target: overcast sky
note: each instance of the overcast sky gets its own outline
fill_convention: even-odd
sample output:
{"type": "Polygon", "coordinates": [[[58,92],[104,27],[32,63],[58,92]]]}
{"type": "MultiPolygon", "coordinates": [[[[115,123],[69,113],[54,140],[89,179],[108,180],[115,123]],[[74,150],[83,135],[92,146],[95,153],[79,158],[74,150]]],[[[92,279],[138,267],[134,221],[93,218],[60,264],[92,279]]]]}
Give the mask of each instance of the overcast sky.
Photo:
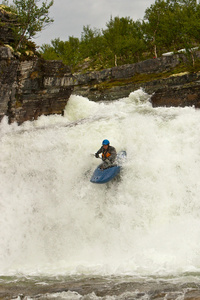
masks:
{"type": "Polygon", "coordinates": [[[72,36],[80,38],[83,26],[90,25],[92,28],[96,28],[100,29],[105,28],[106,23],[110,20],[110,16],[115,17],[115,16],[124,17],[131,17],[135,21],[139,19],[143,19],[146,8],[150,7],[151,4],[155,3],[155,0],[54,0],[54,4],[50,9],[50,16],[54,19],[54,23],[45,29],[39,34],[35,40],[37,45],[41,45],[44,43],[50,43],[52,39],[59,38],[64,41],[68,40],[68,36],[72,36]]]}

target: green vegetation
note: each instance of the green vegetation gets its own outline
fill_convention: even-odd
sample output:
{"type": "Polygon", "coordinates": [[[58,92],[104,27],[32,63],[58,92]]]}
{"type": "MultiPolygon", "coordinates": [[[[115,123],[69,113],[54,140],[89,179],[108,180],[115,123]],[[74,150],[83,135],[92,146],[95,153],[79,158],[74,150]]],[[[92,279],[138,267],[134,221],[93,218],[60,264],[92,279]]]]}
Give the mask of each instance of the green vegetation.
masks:
{"type": "MultiPolygon", "coordinates": [[[[43,44],[39,52],[44,59],[51,60],[61,60],[67,65],[72,67],[73,72],[83,72],[95,70],[100,70],[111,67],[134,63],[151,58],[156,58],[167,52],[176,52],[180,49],[185,49],[190,65],[184,66],[185,69],[194,68],[197,63],[192,49],[198,47],[200,43],[200,4],[195,0],[155,0],[155,3],[146,9],[143,20],[133,20],[129,17],[111,17],[106,24],[105,29],[98,29],[88,26],[84,26],[81,34],[81,38],[70,36],[67,41],[63,41],[58,38],[51,41],[51,44],[43,44]]],[[[38,32],[53,21],[48,15],[50,7],[53,5],[53,0],[49,0],[49,4],[45,1],[38,6],[39,0],[13,0],[14,5],[6,7],[8,11],[12,11],[16,18],[19,26],[15,26],[16,42],[14,48],[24,54],[27,50],[34,50],[35,44],[29,40],[38,32]]],[[[8,1],[4,0],[3,4],[8,5],[8,1]]]]}
{"type": "Polygon", "coordinates": [[[51,23],[53,22],[53,19],[49,17],[49,10],[52,5],[54,0],[50,0],[49,4],[46,0],[40,4],[40,0],[13,0],[13,5],[8,6],[8,1],[4,0],[2,3],[3,9],[8,13],[10,13],[11,20],[14,23],[11,25],[15,39],[15,43],[12,45],[15,50],[20,50],[20,48],[27,50],[31,50],[35,48],[36,45],[32,42],[30,40],[39,32],[51,23]],[[27,48],[28,42],[29,44],[27,48]]]}
{"type": "Polygon", "coordinates": [[[16,48],[17,49],[20,47],[24,40],[28,40],[36,35],[36,33],[41,31],[44,27],[50,24],[54,20],[49,17],[49,11],[50,7],[53,5],[53,0],[51,0],[48,5],[46,0],[44,3],[43,1],[40,8],[37,4],[40,1],[36,0],[13,0],[14,6],[14,8],[18,17],[18,21],[19,25],[17,29],[18,41],[16,48]]]}
{"type": "Polygon", "coordinates": [[[146,51],[146,44],[143,38],[144,34],[143,35],[142,25],[139,21],[135,22],[128,17],[124,18],[115,17],[110,19],[109,23],[106,24],[106,30],[92,29],[88,26],[84,26],[83,31],[81,35],[81,39],[69,37],[68,41],[62,41],[59,39],[52,40],[51,45],[47,44],[42,45],[41,49],[41,53],[45,59],[60,59],[65,63],[72,66],[75,72],[80,69],[84,70],[99,70],[111,67],[140,61],[145,58],[144,52],[146,51]]]}
{"type": "Polygon", "coordinates": [[[41,54],[46,59],[54,59],[63,60],[64,63],[72,66],[73,71],[78,71],[99,70],[115,66],[119,66],[125,64],[135,63],[146,59],[159,57],[163,53],[172,51],[176,53],[180,49],[186,49],[186,53],[191,61],[191,65],[194,66],[195,60],[191,49],[198,46],[200,42],[200,4],[195,0],[157,0],[145,11],[144,20],[133,21],[130,17],[121,18],[117,17],[113,18],[111,17],[104,30],[90,28],[90,26],[84,26],[80,39],[71,36],[66,42],[59,39],[52,40],[50,44],[43,44],[41,48],[41,54]]]}

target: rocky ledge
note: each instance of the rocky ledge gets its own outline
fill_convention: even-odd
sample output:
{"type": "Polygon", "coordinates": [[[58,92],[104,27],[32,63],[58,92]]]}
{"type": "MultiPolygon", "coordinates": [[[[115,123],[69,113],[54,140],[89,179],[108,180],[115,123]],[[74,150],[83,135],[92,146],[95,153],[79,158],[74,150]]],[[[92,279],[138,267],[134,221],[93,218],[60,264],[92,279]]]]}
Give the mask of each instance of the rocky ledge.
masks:
{"type": "MultiPolygon", "coordinates": [[[[196,73],[179,72],[170,76],[176,68],[178,69],[181,63],[187,63],[187,59],[185,55],[181,54],[175,54],[177,55],[164,56],[157,59],[152,59],[135,64],[121,66],[97,72],[93,72],[84,74],[74,74],[75,80],[73,93],[87,97],[91,100],[95,101],[102,100],[113,100],[128,96],[132,92],[140,88],[150,95],[152,104],[154,107],[159,106],[182,106],[194,106],[198,108],[200,107],[200,72],[196,73]]],[[[195,52],[195,57],[198,61],[200,57],[200,52],[195,52]]]]}
{"type": "MultiPolygon", "coordinates": [[[[24,61],[20,60],[9,47],[2,46],[0,49],[0,122],[4,116],[8,116],[9,122],[16,122],[20,124],[27,120],[32,120],[37,119],[39,115],[62,114],[64,109],[71,94],[82,95],[93,101],[106,100],[114,100],[128,96],[132,92],[140,88],[151,95],[151,99],[153,107],[160,106],[194,106],[200,109],[200,73],[186,74],[179,73],[173,76],[167,75],[169,73],[186,60],[183,54],[169,56],[145,61],[135,64],[112,68],[97,72],[90,72],[83,74],[72,74],[70,68],[66,66],[60,61],[46,61],[37,57],[31,57],[24,61]]],[[[198,51],[195,56],[200,57],[200,53],[198,51]]]]}
{"type": "Polygon", "coordinates": [[[0,121],[5,115],[8,116],[10,123],[15,121],[19,124],[27,120],[32,120],[43,114],[45,115],[54,114],[62,114],[73,88],[73,77],[69,68],[59,61],[45,61],[36,57],[26,61],[21,61],[14,56],[10,48],[6,47],[0,47],[0,121]]]}

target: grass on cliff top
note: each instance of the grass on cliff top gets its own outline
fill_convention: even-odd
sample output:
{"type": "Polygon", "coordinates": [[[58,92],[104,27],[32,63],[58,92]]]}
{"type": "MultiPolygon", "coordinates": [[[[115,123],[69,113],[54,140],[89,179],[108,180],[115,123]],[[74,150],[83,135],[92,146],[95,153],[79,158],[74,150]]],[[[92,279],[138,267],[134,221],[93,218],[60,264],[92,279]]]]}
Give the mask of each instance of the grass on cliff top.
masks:
{"type": "Polygon", "coordinates": [[[0,4],[0,10],[4,13],[5,13],[16,16],[17,14],[13,11],[12,7],[6,6],[8,5],[0,4]]]}
{"type": "Polygon", "coordinates": [[[120,86],[125,86],[129,84],[140,84],[153,81],[156,80],[168,78],[171,76],[178,76],[183,75],[187,73],[196,73],[200,71],[200,61],[196,62],[195,66],[185,65],[186,64],[181,64],[172,70],[160,73],[142,74],[135,74],[133,77],[124,79],[116,79],[118,80],[112,79],[95,85],[95,88],[99,90],[109,89],[113,87],[120,86]]]}

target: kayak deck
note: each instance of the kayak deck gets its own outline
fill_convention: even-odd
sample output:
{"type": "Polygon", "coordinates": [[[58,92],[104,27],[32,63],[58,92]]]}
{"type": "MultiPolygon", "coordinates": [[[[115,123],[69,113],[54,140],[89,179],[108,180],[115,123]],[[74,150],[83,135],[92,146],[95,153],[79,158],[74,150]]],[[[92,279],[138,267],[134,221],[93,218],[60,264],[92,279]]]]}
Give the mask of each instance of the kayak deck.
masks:
{"type": "Polygon", "coordinates": [[[121,164],[122,164],[126,156],[126,151],[122,151],[118,153],[116,161],[118,163],[105,169],[100,169],[99,165],[95,170],[90,180],[90,182],[95,183],[102,184],[107,182],[113,179],[116,175],[120,173],[121,168],[121,164]]]}

